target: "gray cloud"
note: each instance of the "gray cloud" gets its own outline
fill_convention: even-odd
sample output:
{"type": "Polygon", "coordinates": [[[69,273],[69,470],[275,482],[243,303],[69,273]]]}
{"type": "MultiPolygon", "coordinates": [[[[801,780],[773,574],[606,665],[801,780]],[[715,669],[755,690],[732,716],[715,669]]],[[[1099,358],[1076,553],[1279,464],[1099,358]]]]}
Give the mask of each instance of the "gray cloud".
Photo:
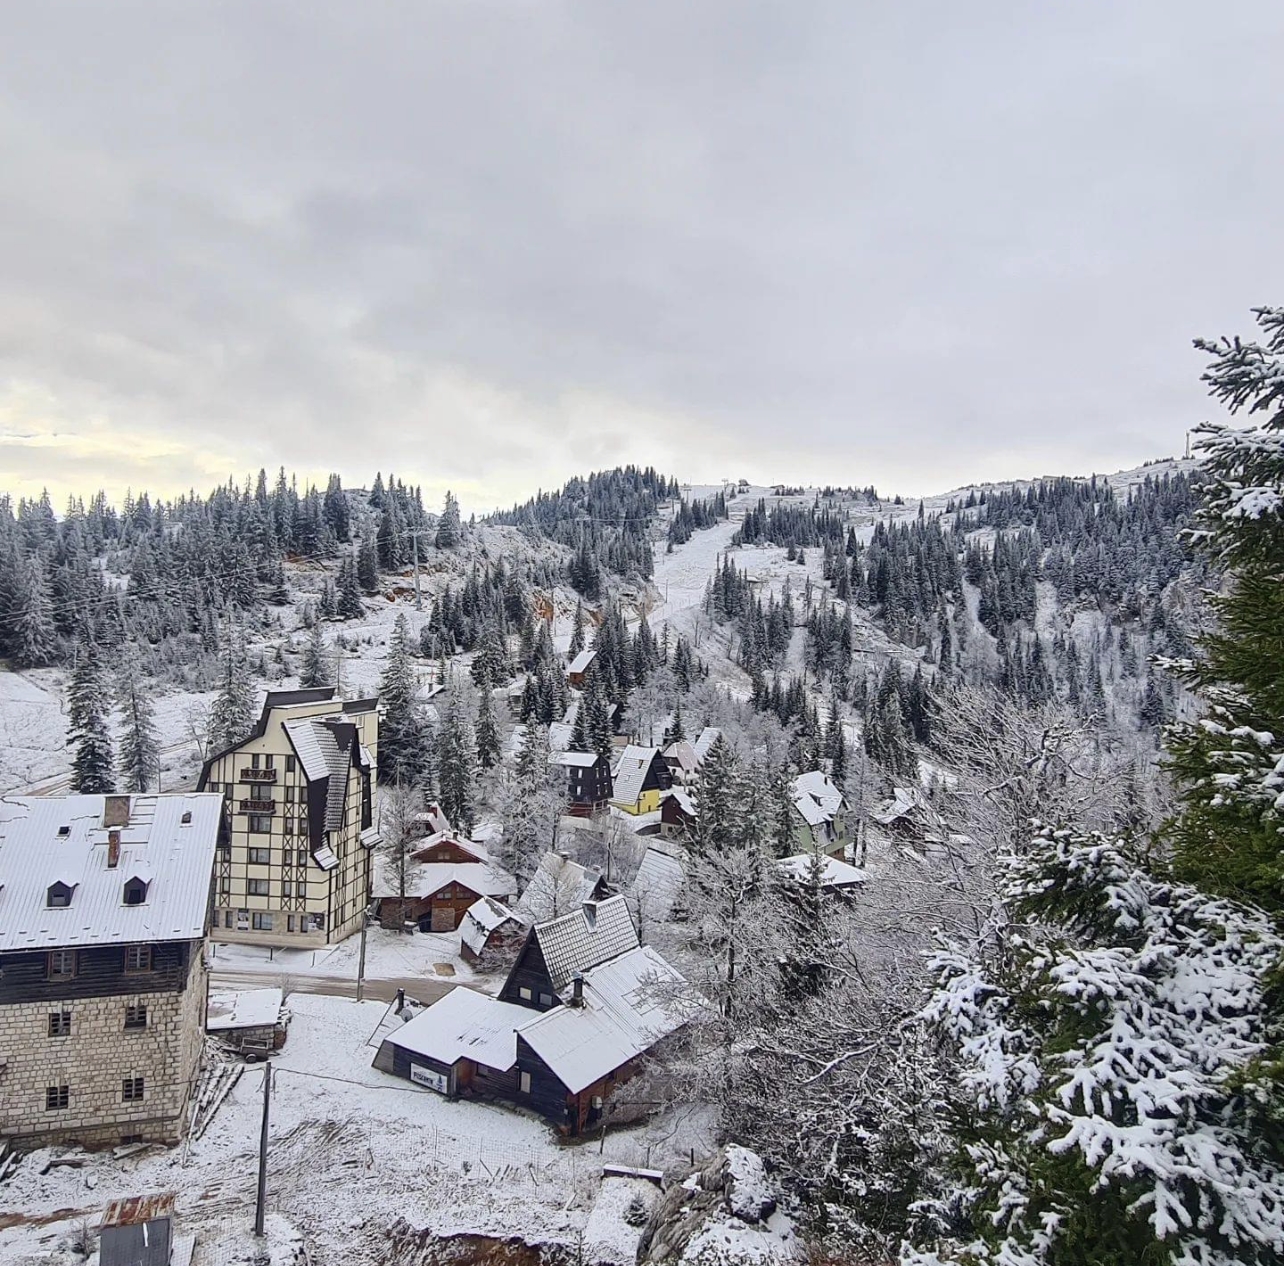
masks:
{"type": "Polygon", "coordinates": [[[649,461],[682,475],[841,480],[921,492],[976,478],[1109,468],[1179,449],[1184,429],[1208,414],[1190,336],[1245,328],[1250,305],[1281,299],[1277,75],[1284,11],[1258,0],[1218,14],[1189,2],[976,5],[455,3],[7,5],[0,65],[0,431],[64,437],[0,445],[7,487],[85,487],[86,477],[168,491],[266,465],[365,480],[378,466],[486,508],[599,463],[649,461]],[[117,436],[111,462],[86,459],[85,451],[117,436]]]}

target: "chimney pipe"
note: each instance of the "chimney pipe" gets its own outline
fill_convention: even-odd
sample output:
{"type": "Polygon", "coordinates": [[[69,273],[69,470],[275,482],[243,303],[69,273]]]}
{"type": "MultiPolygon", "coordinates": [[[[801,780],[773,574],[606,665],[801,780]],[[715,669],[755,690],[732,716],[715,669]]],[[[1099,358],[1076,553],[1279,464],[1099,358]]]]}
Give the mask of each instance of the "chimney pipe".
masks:
{"type": "Polygon", "coordinates": [[[571,1005],[577,1007],[582,1007],[584,1004],[583,989],[584,981],[582,973],[578,972],[574,974],[572,982],[572,994],[571,1005]]]}
{"type": "Polygon", "coordinates": [[[108,834],[107,867],[114,870],[119,865],[121,839],[119,830],[111,830],[108,834]]]}

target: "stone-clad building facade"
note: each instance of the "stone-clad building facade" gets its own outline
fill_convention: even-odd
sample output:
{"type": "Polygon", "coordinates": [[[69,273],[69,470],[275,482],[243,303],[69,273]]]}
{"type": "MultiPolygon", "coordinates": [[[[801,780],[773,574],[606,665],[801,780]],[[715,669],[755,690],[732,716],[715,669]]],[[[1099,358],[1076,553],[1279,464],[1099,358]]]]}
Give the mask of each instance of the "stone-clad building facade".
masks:
{"type": "Polygon", "coordinates": [[[63,1141],[108,1145],[137,1140],[174,1142],[185,1130],[190,1097],[200,1072],[207,988],[204,957],[214,853],[224,822],[220,797],[208,795],[5,798],[0,803],[0,1135],[30,1146],[63,1141]]]}
{"type": "Polygon", "coordinates": [[[373,798],[377,769],[378,735],[377,700],[342,701],[331,687],[269,692],[254,730],[238,745],[213,755],[204,766],[198,787],[224,796],[229,810],[230,834],[216,861],[214,940],[277,946],[319,946],[340,941],[358,929],[370,900],[371,854],[379,838],[373,824],[373,798]]]}

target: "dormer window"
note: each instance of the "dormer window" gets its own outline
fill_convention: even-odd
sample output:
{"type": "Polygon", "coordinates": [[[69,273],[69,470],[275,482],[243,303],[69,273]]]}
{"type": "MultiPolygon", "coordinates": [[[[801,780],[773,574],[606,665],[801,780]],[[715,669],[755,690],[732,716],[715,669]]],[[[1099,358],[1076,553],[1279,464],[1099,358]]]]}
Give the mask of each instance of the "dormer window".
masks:
{"type": "Polygon", "coordinates": [[[47,890],[47,908],[65,908],[70,906],[74,887],[60,881],[49,886],[47,890]]]}
{"type": "Polygon", "coordinates": [[[143,904],[147,900],[148,883],[144,878],[136,876],[128,880],[124,887],[123,904],[127,906],[135,906],[143,904]]]}

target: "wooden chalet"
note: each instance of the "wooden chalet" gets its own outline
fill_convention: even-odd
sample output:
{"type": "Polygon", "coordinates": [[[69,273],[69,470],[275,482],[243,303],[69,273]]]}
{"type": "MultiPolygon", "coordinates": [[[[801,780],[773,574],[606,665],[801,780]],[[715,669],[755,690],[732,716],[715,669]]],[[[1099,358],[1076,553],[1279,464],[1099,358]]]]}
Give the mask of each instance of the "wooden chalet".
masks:
{"type": "Polygon", "coordinates": [[[614,1089],[635,1074],[649,1050],[686,1023],[691,1001],[682,977],[651,948],[640,946],[623,895],[593,904],[531,929],[497,999],[459,987],[382,1041],[373,1066],[451,1097],[466,1095],[505,1099],[531,1107],[549,1119],[562,1134],[577,1135],[599,1120],[614,1089]]]}
{"type": "Polygon", "coordinates": [[[610,761],[606,756],[591,752],[562,751],[552,753],[550,761],[564,770],[567,780],[568,813],[572,816],[588,817],[605,810],[610,802],[613,787],[610,761]]]}
{"type": "Polygon", "coordinates": [[[569,664],[567,672],[569,685],[577,689],[585,689],[587,674],[597,657],[597,651],[593,649],[584,649],[569,664]]]}
{"type": "Polygon", "coordinates": [[[630,744],[620,751],[612,772],[613,784],[611,803],[629,814],[638,815],[658,811],[662,794],[672,789],[673,781],[672,774],[659,748],[638,746],[630,744]]]}
{"type": "Polygon", "coordinates": [[[516,879],[507,871],[491,862],[484,846],[449,835],[431,837],[406,860],[404,884],[397,861],[384,857],[377,857],[371,891],[381,926],[400,930],[408,924],[416,924],[421,931],[448,932],[457,930],[469,908],[483,897],[511,903],[516,893],[516,879]]]}
{"type": "Polygon", "coordinates": [[[660,807],[660,834],[667,839],[686,839],[693,836],[697,828],[698,810],[690,793],[680,788],[674,788],[662,797],[660,807]]]}

